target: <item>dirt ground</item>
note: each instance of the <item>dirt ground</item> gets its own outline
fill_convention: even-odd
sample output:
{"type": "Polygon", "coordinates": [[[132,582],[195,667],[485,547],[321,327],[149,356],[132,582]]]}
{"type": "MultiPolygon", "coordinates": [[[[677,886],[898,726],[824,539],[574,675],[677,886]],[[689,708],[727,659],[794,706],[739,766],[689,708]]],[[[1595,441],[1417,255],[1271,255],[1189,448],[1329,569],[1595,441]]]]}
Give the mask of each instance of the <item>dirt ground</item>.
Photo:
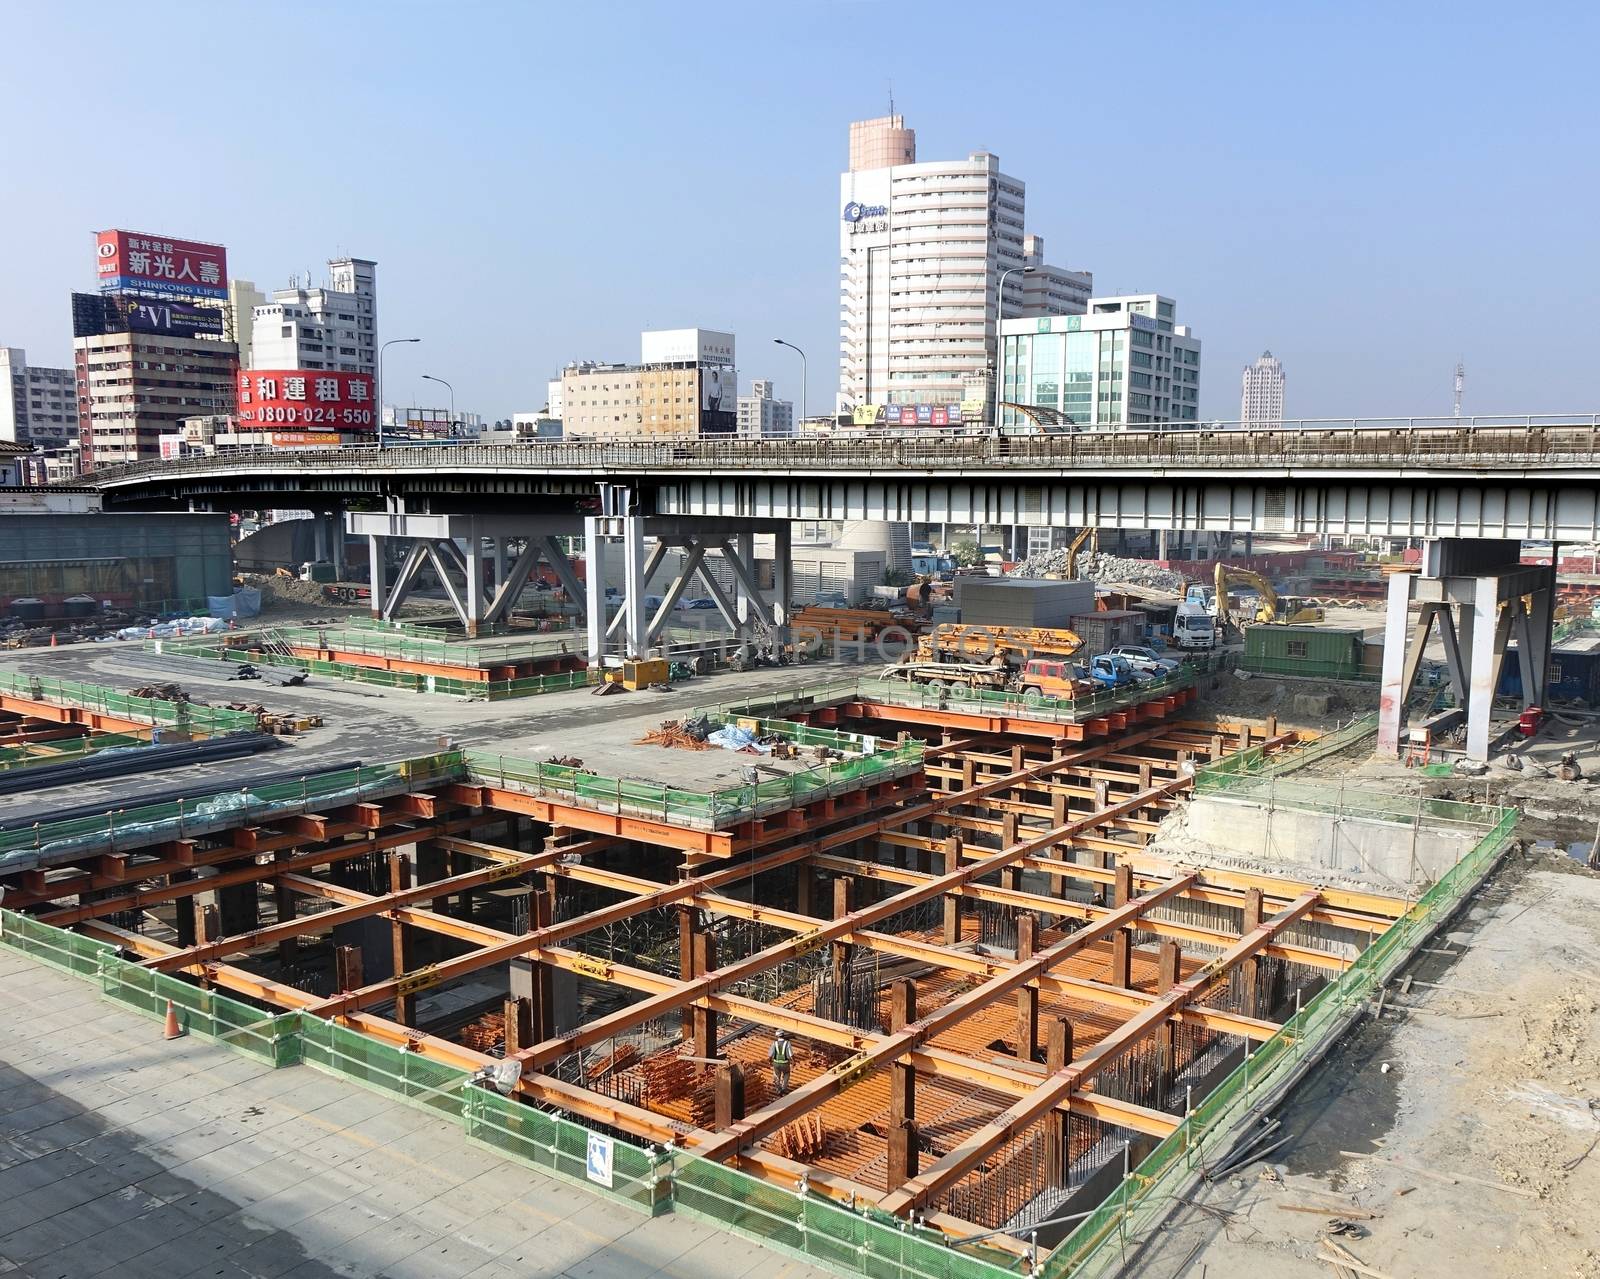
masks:
{"type": "Polygon", "coordinates": [[[1600,1276],[1600,1221],[1592,1209],[1600,1190],[1600,934],[1600,878],[1558,851],[1513,855],[1462,913],[1389,988],[1381,1021],[1371,1011],[1276,1113],[1289,1144],[1193,1193],[1121,1273],[1192,1279],[1293,1279],[1359,1273],[1395,1279],[1465,1279],[1469,1276],[1600,1276]],[[1320,1257],[1330,1236],[1366,1269],[1340,1272],[1320,1257]]]}

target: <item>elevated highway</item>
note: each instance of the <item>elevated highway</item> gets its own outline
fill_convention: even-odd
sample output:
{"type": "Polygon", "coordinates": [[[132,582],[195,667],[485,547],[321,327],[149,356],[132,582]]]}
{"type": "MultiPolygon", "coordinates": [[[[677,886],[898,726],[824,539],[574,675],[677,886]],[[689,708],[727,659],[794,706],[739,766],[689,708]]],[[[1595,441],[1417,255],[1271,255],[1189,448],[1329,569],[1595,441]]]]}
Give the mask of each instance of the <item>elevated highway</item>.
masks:
{"type": "Polygon", "coordinates": [[[1070,527],[1580,540],[1600,539],[1600,414],[1523,418],[1298,422],[1273,430],[1169,428],[1015,435],[967,435],[931,430],[775,440],[593,440],[511,446],[349,447],[324,451],[250,451],[102,469],[87,477],[113,507],[134,508],[364,505],[441,514],[581,514],[603,485],[628,490],[630,509],[645,515],[763,520],[864,519],[1070,527]]]}

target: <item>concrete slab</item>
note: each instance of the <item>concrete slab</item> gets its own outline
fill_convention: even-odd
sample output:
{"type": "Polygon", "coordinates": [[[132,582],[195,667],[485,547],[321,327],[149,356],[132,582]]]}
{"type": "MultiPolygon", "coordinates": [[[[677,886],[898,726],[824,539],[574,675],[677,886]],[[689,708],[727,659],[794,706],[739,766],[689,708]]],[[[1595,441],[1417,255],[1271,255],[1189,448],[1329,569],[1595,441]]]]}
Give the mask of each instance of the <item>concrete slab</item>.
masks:
{"type": "Polygon", "coordinates": [[[157,1024],[91,996],[95,1017],[81,1020],[75,1034],[40,1028],[51,1007],[81,1002],[86,983],[1,950],[8,999],[0,1007],[0,1097],[27,1102],[1,1114],[0,1186],[0,1273],[72,1279],[104,1274],[123,1279],[278,1279],[445,1277],[680,1275],[701,1279],[761,1272],[790,1279],[819,1279],[825,1274],[681,1216],[653,1219],[466,1143],[452,1123],[302,1066],[276,1071],[194,1037],[163,1043],[157,1024]]]}

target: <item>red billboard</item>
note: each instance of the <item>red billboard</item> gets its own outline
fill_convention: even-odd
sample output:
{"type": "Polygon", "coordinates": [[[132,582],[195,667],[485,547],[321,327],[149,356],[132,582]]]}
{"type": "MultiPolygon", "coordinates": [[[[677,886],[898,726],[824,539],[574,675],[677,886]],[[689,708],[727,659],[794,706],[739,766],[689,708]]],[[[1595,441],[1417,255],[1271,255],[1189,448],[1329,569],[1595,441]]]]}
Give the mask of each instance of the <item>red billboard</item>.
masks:
{"type": "Polygon", "coordinates": [[[241,427],[284,427],[304,431],[376,431],[376,420],[373,399],[373,378],[370,374],[306,369],[282,370],[240,370],[237,381],[238,421],[241,427]]]}
{"type": "Polygon", "coordinates": [[[120,230],[97,232],[97,275],[101,291],[123,291],[222,299],[227,297],[226,252],[224,246],[166,238],[120,230]]]}

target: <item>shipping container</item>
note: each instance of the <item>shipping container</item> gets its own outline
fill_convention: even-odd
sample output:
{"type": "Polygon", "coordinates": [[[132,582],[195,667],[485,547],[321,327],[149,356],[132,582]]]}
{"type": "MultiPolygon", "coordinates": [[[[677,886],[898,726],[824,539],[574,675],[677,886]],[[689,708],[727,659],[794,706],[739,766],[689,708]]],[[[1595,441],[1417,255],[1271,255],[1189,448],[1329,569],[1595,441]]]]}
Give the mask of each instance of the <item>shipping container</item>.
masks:
{"type": "Polygon", "coordinates": [[[1066,627],[1074,614],[1087,612],[1094,608],[1094,585],[1088,582],[1035,579],[958,576],[955,581],[955,601],[964,624],[1053,628],[1066,627]]]}
{"type": "Polygon", "coordinates": [[[1070,628],[1084,639],[1086,652],[1096,654],[1103,653],[1116,645],[1143,643],[1146,636],[1146,613],[1136,610],[1109,610],[1073,616],[1068,624],[1070,628]]]}
{"type": "Polygon", "coordinates": [[[1240,668],[1251,673],[1341,679],[1362,678],[1363,630],[1314,626],[1252,625],[1245,628],[1245,648],[1240,668]]]}

